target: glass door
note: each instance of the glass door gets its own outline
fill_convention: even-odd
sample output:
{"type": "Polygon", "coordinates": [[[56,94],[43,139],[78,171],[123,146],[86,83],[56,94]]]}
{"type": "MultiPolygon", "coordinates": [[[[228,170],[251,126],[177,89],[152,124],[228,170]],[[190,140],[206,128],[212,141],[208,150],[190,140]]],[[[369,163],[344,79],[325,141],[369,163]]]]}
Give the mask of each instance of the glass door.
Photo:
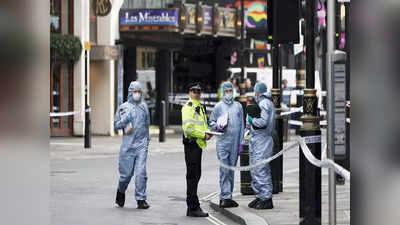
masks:
{"type": "MultiPolygon", "coordinates": [[[[73,85],[72,74],[73,66],[63,63],[52,63],[51,67],[50,90],[50,112],[72,112],[73,108],[73,88],[72,90],[73,85]]],[[[71,136],[73,132],[73,115],[68,116],[61,116],[51,117],[50,120],[51,136],[71,136]]]]}

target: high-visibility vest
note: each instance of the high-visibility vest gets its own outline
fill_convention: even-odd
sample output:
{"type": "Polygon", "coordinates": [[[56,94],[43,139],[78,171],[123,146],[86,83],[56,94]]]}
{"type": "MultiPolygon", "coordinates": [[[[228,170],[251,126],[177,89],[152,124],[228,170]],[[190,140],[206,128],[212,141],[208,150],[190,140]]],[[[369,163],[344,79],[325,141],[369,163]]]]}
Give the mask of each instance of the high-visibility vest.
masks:
{"type": "Polygon", "coordinates": [[[184,137],[190,139],[195,139],[199,147],[203,149],[206,147],[205,132],[209,130],[208,127],[207,120],[204,109],[199,101],[190,98],[187,103],[183,106],[181,111],[182,113],[182,126],[184,133],[184,137]]]}

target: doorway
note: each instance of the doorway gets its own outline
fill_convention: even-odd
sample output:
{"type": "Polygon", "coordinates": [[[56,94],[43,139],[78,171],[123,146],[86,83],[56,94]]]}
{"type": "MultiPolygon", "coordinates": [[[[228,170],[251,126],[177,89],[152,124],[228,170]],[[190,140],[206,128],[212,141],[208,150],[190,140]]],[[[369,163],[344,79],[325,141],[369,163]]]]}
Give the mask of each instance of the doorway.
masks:
{"type": "MultiPolygon", "coordinates": [[[[50,70],[51,70],[50,75],[50,112],[73,112],[73,65],[64,63],[52,63],[50,70]]],[[[51,136],[72,136],[73,132],[73,115],[69,116],[50,117],[50,130],[51,136]]]]}

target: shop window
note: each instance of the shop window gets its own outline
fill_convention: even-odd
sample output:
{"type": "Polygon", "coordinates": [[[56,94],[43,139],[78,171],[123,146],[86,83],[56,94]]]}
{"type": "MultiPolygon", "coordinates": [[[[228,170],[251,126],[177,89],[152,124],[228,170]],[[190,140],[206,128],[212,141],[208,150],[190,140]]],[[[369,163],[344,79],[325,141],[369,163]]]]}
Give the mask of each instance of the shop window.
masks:
{"type": "Polygon", "coordinates": [[[141,58],[142,60],[142,66],[140,66],[144,69],[146,66],[146,52],[142,52],[141,58]]]}
{"type": "Polygon", "coordinates": [[[147,57],[147,63],[148,63],[147,67],[150,68],[154,68],[154,56],[155,58],[154,52],[148,52],[147,57]]]}
{"type": "Polygon", "coordinates": [[[153,69],[155,65],[155,52],[151,51],[144,51],[142,52],[141,53],[141,69],[153,69]]]}

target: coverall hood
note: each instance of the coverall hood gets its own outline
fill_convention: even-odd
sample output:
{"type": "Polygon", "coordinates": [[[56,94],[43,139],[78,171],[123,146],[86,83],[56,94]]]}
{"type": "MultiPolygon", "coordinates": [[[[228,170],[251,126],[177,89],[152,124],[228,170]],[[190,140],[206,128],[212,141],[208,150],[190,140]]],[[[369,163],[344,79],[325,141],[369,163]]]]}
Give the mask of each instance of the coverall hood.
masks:
{"type": "Polygon", "coordinates": [[[224,82],[222,85],[221,90],[222,88],[222,95],[223,101],[227,104],[231,104],[233,101],[234,87],[232,83],[230,82],[224,82]],[[227,90],[232,90],[232,94],[228,95],[224,92],[227,90]]]}
{"type": "Polygon", "coordinates": [[[129,87],[128,90],[128,102],[133,103],[134,101],[132,96],[134,89],[140,89],[141,93],[139,101],[136,102],[140,102],[142,99],[143,94],[143,90],[140,83],[138,81],[134,81],[132,82],[131,82],[129,87]]]}
{"type": "Polygon", "coordinates": [[[262,99],[266,98],[270,99],[271,97],[271,93],[269,92],[266,84],[262,82],[257,82],[254,88],[255,93],[261,95],[258,97],[256,97],[256,101],[257,103],[261,101],[262,99]]]}

